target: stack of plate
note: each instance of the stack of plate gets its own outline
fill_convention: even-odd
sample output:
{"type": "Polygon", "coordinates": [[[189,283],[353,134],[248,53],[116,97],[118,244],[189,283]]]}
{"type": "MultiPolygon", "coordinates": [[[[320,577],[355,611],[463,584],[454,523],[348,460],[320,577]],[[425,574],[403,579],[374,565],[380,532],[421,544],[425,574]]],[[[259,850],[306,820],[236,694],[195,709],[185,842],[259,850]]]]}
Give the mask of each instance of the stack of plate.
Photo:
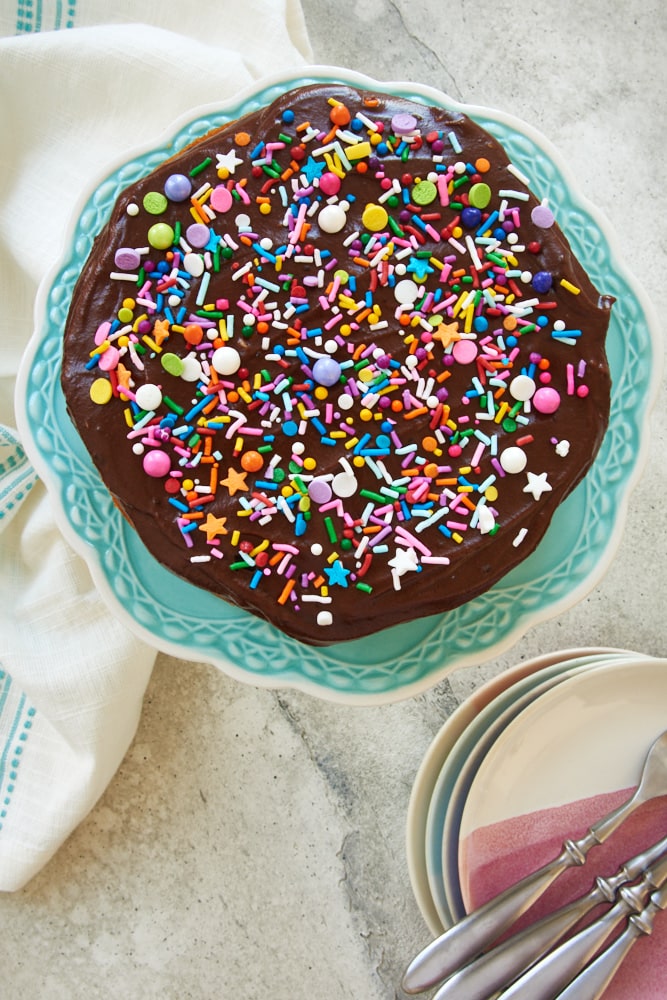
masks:
{"type": "MultiPolygon", "coordinates": [[[[667,726],[667,661],[622,650],[590,648],[562,651],[519,664],[482,686],[452,714],[431,744],[417,774],[408,810],[407,851],[412,888],[423,916],[434,936],[513,882],[558,855],[564,837],[581,837],[590,824],[629,798],[637,784],[649,745],[667,726]]],[[[526,918],[532,919],[590,889],[595,875],[612,875],[620,862],[659,840],[667,828],[667,797],[642,806],[604,846],[593,849],[585,866],[565,873],[526,918]]],[[[615,989],[625,988],[620,977],[649,975],[646,968],[667,960],[667,930],[658,919],[648,966],[643,941],[634,949],[632,966],[644,966],[643,974],[626,962],[615,989]]],[[[635,994],[639,980],[635,979],[630,995],[653,996],[648,985],[635,994]]],[[[664,971],[653,983],[664,997],[664,971]]]]}

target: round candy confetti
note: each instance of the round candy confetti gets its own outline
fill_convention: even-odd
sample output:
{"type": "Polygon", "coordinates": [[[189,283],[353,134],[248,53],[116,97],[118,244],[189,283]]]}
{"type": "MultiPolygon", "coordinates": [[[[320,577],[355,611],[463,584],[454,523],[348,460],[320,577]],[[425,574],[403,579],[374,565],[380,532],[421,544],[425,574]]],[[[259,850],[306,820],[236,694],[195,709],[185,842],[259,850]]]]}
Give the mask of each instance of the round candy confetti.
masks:
{"type": "Polygon", "coordinates": [[[234,202],[233,196],[229,190],[225,185],[218,185],[213,190],[210,197],[210,203],[212,208],[217,212],[225,213],[230,210],[234,202]]]}
{"type": "Polygon", "coordinates": [[[517,474],[521,472],[525,469],[527,462],[527,457],[525,451],[521,448],[517,446],[512,446],[503,450],[499,457],[500,464],[504,471],[511,474],[517,474]]]}
{"type": "Polygon", "coordinates": [[[195,223],[187,227],[186,234],[186,240],[192,247],[200,249],[206,246],[210,237],[208,226],[201,223],[195,223]]]}
{"type": "Polygon", "coordinates": [[[166,180],[164,187],[164,193],[169,200],[176,202],[183,202],[189,198],[192,190],[192,184],[189,178],[181,173],[171,174],[166,180]]]}
{"type": "Polygon", "coordinates": [[[162,392],[158,386],[151,383],[147,383],[137,388],[135,395],[135,399],[138,406],[147,411],[154,411],[159,407],[162,401],[162,392]]]}
{"type": "Polygon", "coordinates": [[[203,273],[205,269],[205,264],[201,255],[194,253],[186,253],[183,259],[183,265],[186,271],[193,277],[200,277],[203,273]]]}
{"type": "Polygon", "coordinates": [[[526,402],[532,398],[536,389],[536,383],[530,376],[521,374],[512,379],[509,386],[510,394],[517,400],[526,402]]]}
{"type": "Polygon", "coordinates": [[[332,496],[332,489],[330,484],[326,479],[320,478],[315,478],[308,484],[308,492],[312,501],[317,504],[323,504],[328,503],[332,496]]]}
{"type": "Polygon", "coordinates": [[[418,295],[418,287],[412,279],[407,278],[399,281],[395,286],[394,291],[394,295],[397,301],[404,305],[413,305],[418,295]]]}
{"type": "Polygon", "coordinates": [[[98,378],[90,385],[90,397],[93,402],[100,405],[104,405],[111,400],[113,393],[111,384],[107,378],[98,378]]]}
{"type": "Polygon", "coordinates": [[[339,380],[341,376],[341,367],[339,362],[332,358],[326,357],[317,360],[313,366],[313,375],[315,379],[320,385],[328,387],[335,385],[339,380]]]}
{"type": "Polygon", "coordinates": [[[533,405],[538,412],[545,414],[551,414],[555,412],[561,404],[560,395],[557,390],[548,386],[544,386],[537,389],[532,399],[533,405]]]}
{"type": "Polygon", "coordinates": [[[333,493],[340,498],[344,498],[352,496],[357,490],[358,482],[355,476],[348,472],[341,472],[336,475],[332,483],[333,493]]]}
{"type": "Polygon", "coordinates": [[[99,356],[99,368],[103,371],[111,371],[117,368],[120,357],[119,350],[113,345],[109,345],[105,351],[99,356]]]}
{"type": "Polygon", "coordinates": [[[362,223],[366,228],[372,232],[378,232],[386,228],[388,221],[388,214],[385,208],[380,205],[370,203],[365,208],[362,214],[362,223]]]}
{"type": "Polygon", "coordinates": [[[180,377],[187,382],[197,382],[202,376],[202,367],[199,361],[195,356],[191,354],[182,359],[183,366],[180,377]]]}
{"type": "Polygon", "coordinates": [[[167,209],[168,201],[164,194],[157,192],[148,192],[143,199],[143,206],[146,212],[152,215],[160,215],[167,209]]]}
{"type": "Polygon", "coordinates": [[[404,135],[410,135],[417,127],[417,119],[412,115],[408,113],[400,113],[393,116],[391,120],[391,125],[392,129],[397,136],[404,135]]]}
{"type": "Polygon", "coordinates": [[[149,228],[147,236],[149,245],[156,249],[167,249],[173,244],[174,238],[174,231],[171,226],[165,223],[156,223],[149,228]]]}
{"type": "Polygon", "coordinates": [[[153,478],[163,478],[169,474],[171,466],[171,462],[168,454],[161,450],[152,450],[146,452],[143,459],[143,468],[147,475],[153,478]]]}
{"type": "Polygon", "coordinates": [[[346,213],[340,205],[332,204],[324,207],[319,213],[317,219],[320,229],[325,232],[332,234],[341,231],[345,226],[347,219],[346,213]]]}
{"type": "Polygon", "coordinates": [[[171,352],[164,352],[160,358],[161,364],[164,370],[175,377],[180,377],[183,373],[185,367],[184,362],[179,355],[171,352]]]}
{"type": "Polygon", "coordinates": [[[470,186],[469,195],[469,201],[471,206],[479,209],[483,209],[487,207],[491,199],[491,189],[487,183],[479,182],[470,186]]]}
{"type": "Polygon", "coordinates": [[[215,350],[212,359],[212,364],[215,371],[222,375],[231,375],[237,372],[241,365],[241,357],[238,351],[234,348],[230,346],[223,346],[215,350]]]}
{"type": "Polygon", "coordinates": [[[531,213],[531,219],[534,224],[541,228],[549,228],[554,225],[555,219],[551,209],[544,203],[534,207],[531,213]]]}
{"type": "Polygon", "coordinates": [[[436,198],[438,193],[436,185],[431,180],[424,180],[416,184],[412,192],[412,199],[417,205],[424,206],[431,204],[436,198]]]}
{"type": "Polygon", "coordinates": [[[455,342],[452,349],[452,354],[457,363],[464,365],[472,363],[476,358],[478,354],[478,348],[476,342],[470,339],[462,339],[455,342]]]}
{"type": "Polygon", "coordinates": [[[141,262],[141,256],[137,250],[130,248],[119,248],[114,255],[114,260],[115,266],[121,270],[132,271],[139,267],[141,262]]]}

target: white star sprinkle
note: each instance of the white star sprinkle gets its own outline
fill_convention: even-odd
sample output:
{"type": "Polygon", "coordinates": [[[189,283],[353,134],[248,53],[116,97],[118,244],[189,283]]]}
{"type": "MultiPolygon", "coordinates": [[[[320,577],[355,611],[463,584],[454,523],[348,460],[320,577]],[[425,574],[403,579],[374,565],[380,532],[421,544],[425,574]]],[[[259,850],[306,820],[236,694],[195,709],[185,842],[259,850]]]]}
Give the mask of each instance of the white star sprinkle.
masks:
{"type": "Polygon", "coordinates": [[[410,571],[417,571],[419,567],[418,557],[414,548],[405,549],[397,548],[395,556],[387,562],[392,568],[392,576],[395,590],[401,590],[400,579],[401,576],[410,571]]]}
{"type": "Polygon", "coordinates": [[[243,160],[238,158],[234,150],[232,150],[224,154],[216,154],[218,170],[226,170],[231,174],[235,174],[235,169],[243,163],[243,160]]]}
{"type": "Polygon", "coordinates": [[[481,504],[477,506],[478,520],[478,526],[481,534],[486,534],[493,530],[495,523],[495,518],[492,512],[486,504],[481,504]]]}
{"type": "Polygon", "coordinates": [[[524,488],[523,492],[531,493],[534,499],[538,501],[544,492],[549,492],[552,488],[547,479],[547,473],[545,472],[538,475],[532,472],[527,472],[528,482],[524,488]]]}

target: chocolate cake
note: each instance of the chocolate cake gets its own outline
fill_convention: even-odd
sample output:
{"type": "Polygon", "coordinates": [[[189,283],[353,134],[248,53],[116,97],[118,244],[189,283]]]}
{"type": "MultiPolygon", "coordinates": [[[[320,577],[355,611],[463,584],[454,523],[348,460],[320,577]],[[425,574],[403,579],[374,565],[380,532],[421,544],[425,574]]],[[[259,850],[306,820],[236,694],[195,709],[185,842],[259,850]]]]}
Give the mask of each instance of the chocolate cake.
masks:
{"type": "Polygon", "coordinates": [[[266,619],[286,633],[312,645],[339,642],[458,606],[484,592],[536,549],[557,507],[591,467],[609,419],[610,387],[605,340],[612,302],[594,287],[557,224],[558,208],[534,195],[499,143],[465,115],[375,91],[322,83],[287,91],[270,105],[209,133],[124,190],[94,244],[74,291],[64,336],[62,384],[69,413],[115,502],[157,560],[183,578],[266,619]]]}

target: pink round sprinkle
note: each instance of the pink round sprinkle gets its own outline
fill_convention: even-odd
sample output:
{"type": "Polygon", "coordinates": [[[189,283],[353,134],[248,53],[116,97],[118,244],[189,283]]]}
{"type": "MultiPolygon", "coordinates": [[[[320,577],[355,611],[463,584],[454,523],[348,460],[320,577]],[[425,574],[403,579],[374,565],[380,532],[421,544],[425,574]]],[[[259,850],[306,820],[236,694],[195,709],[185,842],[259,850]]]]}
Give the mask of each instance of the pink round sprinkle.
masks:
{"type": "Polygon", "coordinates": [[[582,384],[577,387],[576,393],[579,398],[584,398],[588,396],[589,392],[589,386],[582,384]]]}
{"type": "Polygon", "coordinates": [[[94,338],[95,345],[99,347],[107,338],[111,328],[111,322],[106,321],[101,323],[96,332],[94,338]]]}
{"type": "Polygon", "coordinates": [[[477,356],[478,350],[476,343],[472,340],[463,339],[455,342],[452,351],[453,356],[458,364],[469,364],[473,362],[477,356]]]}
{"type": "Polygon", "coordinates": [[[116,369],[120,358],[120,353],[116,347],[111,345],[100,355],[98,367],[103,371],[110,371],[116,369]]]}
{"type": "Polygon", "coordinates": [[[232,207],[233,201],[233,196],[226,186],[219,185],[213,189],[210,198],[210,202],[211,206],[215,211],[226,212],[232,207]]]}
{"type": "Polygon", "coordinates": [[[333,196],[339,192],[341,185],[341,180],[337,175],[332,172],[326,172],[321,177],[319,181],[320,190],[327,196],[333,196]]]}
{"type": "Polygon", "coordinates": [[[555,412],[558,408],[560,404],[560,395],[557,390],[548,386],[544,386],[537,389],[532,399],[532,404],[538,412],[545,414],[550,414],[555,412]]]}
{"type": "Polygon", "coordinates": [[[145,453],[143,460],[143,467],[146,474],[151,477],[156,478],[163,478],[170,472],[171,462],[169,456],[166,452],[159,450],[153,450],[145,453]]]}

